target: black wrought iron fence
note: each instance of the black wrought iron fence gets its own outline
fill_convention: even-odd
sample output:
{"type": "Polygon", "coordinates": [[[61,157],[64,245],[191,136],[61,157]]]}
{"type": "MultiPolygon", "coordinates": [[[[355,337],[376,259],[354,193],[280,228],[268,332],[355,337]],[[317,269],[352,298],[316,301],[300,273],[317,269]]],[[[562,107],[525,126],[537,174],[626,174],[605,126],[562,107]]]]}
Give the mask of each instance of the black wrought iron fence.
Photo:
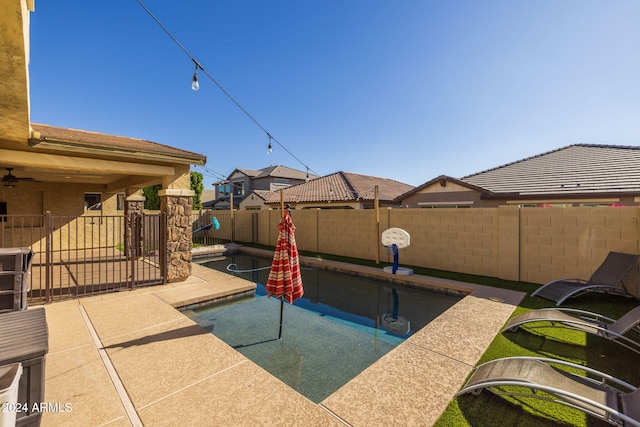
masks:
{"type": "Polygon", "coordinates": [[[28,247],[35,253],[28,281],[28,303],[41,303],[97,293],[117,291],[166,282],[166,268],[162,259],[163,243],[166,239],[166,214],[151,215],[109,216],[53,216],[48,213],[40,216],[0,215],[0,247],[28,247]]]}

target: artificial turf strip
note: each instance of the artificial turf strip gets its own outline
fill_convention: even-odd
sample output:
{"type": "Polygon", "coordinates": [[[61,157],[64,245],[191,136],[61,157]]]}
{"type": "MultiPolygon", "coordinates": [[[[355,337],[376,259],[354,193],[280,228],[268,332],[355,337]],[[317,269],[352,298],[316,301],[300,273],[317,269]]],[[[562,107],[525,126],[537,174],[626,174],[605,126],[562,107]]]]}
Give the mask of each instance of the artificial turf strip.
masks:
{"type": "MultiPolygon", "coordinates": [[[[497,335],[478,363],[509,356],[526,356],[545,357],[566,360],[607,373],[635,385],[640,385],[640,371],[637,367],[640,355],[606,339],[582,332],[561,327],[532,329],[522,326],[519,332],[508,332],[497,335]]],[[[436,423],[435,427],[488,426],[565,426],[592,427],[606,426],[610,424],[571,408],[533,398],[497,396],[484,390],[479,396],[465,395],[454,399],[436,423]]],[[[638,304],[634,299],[590,294],[574,299],[571,303],[571,307],[595,312],[617,318],[638,304]]],[[[531,309],[551,306],[548,301],[538,298],[526,297],[518,308],[514,312],[514,316],[531,309]]]]}

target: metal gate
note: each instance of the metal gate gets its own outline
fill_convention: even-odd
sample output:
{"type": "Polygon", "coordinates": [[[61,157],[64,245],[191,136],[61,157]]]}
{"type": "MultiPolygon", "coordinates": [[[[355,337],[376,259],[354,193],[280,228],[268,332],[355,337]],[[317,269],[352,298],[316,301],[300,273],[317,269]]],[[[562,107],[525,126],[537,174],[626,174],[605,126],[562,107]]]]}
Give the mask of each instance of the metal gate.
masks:
{"type": "Polygon", "coordinates": [[[93,294],[133,289],[139,287],[166,283],[166,214],[144,215],[132,213],[127,216],[91,216],[71,217],[53,216],[48,213],[41,216],[0,215],[0,247],[30,247],[34,253],[29,281],[28,304],[43,303],[93,294]]]}

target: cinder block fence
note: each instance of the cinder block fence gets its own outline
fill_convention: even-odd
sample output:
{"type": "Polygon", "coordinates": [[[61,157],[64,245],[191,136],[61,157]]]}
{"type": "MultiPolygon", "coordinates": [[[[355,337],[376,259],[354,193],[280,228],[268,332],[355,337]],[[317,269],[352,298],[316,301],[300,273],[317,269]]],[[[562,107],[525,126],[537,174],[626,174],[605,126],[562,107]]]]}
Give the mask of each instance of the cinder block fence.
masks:
{"type": "MultiPolygon", "coordinates": [[[[296,229],[296,241],[300,250],[372,260],[378,259],[384,264],[392,261],[392,253],[380,244],[379,236],[386,228],[397,227],[405,230],[411,235],[411,246],[400,251],[400,263],[455,272],[474,274],[510,280],[543,283],[562,277],[589,277],[610,251],[640,253],[640,207],[626,207],[519,208],[513,205],[494,208],[452,209],[381,209],[378,214],[373,210],[295,210],[291,212],[296,229]]],[[[234,211],[233,222],[229,211],[212,211],[205,214],[215,216],[221,225],[218,230],[212,228],[206,232],[220,239],[275,246],[281,214],[278,210],[265,211],[234,211]]],[[[640,290],[639,268],[637,265],[627,278],[626,284],[630,289],[640,290]]]]}

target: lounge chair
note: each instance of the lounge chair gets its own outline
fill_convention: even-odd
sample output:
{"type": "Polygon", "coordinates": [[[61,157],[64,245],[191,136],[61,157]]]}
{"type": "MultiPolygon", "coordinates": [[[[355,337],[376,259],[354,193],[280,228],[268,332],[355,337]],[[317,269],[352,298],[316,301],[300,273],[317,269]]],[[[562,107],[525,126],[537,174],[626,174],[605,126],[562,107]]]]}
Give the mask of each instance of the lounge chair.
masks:
{"type": "Polygon", "coordinates": [[[602,292],[616,294],[626,296],[633,296],[626,289],[622,280],[628,274],[640,257],[640,255],[615,252],[610,252],[603,262],[593,274],[589,280],[574,278],[565,278],[556,280],[546,284],[539,288],[530,295],[535,296],[539,296],[556,302],[556,305],[560,305],[567,299],[588,292],[602,292]]]}
{"type": "Polygon", "coordinates": [[[613,341],[640,354],[640,305],[628,312],[617,320],[595,313],[576,309],[552,308],[533,310],[511,318],[502,332],[510,331],[515,332],[522,324],[551,322],[551,325],[531,326],[537,328],[554,327],[559,324],[569,328],[578,330],[597,335],[613,341]],[[634,338],[624,336],[633,330],[634,338]]]}
{"type": "Polygon", "coordinates": [[[467,393],[479,394],[484,388],[499,395],[531,397],[558,403],[577,409],[615,425],[625,425],[640,426],[640,389],[604,373],[582,366],[554,359],[527,357],[510,357],[491,361],[478,366],[457,396],[467,393]],[[589,377],[569,373],[550,365],[565,366],[585,371],[589,377]]]}

